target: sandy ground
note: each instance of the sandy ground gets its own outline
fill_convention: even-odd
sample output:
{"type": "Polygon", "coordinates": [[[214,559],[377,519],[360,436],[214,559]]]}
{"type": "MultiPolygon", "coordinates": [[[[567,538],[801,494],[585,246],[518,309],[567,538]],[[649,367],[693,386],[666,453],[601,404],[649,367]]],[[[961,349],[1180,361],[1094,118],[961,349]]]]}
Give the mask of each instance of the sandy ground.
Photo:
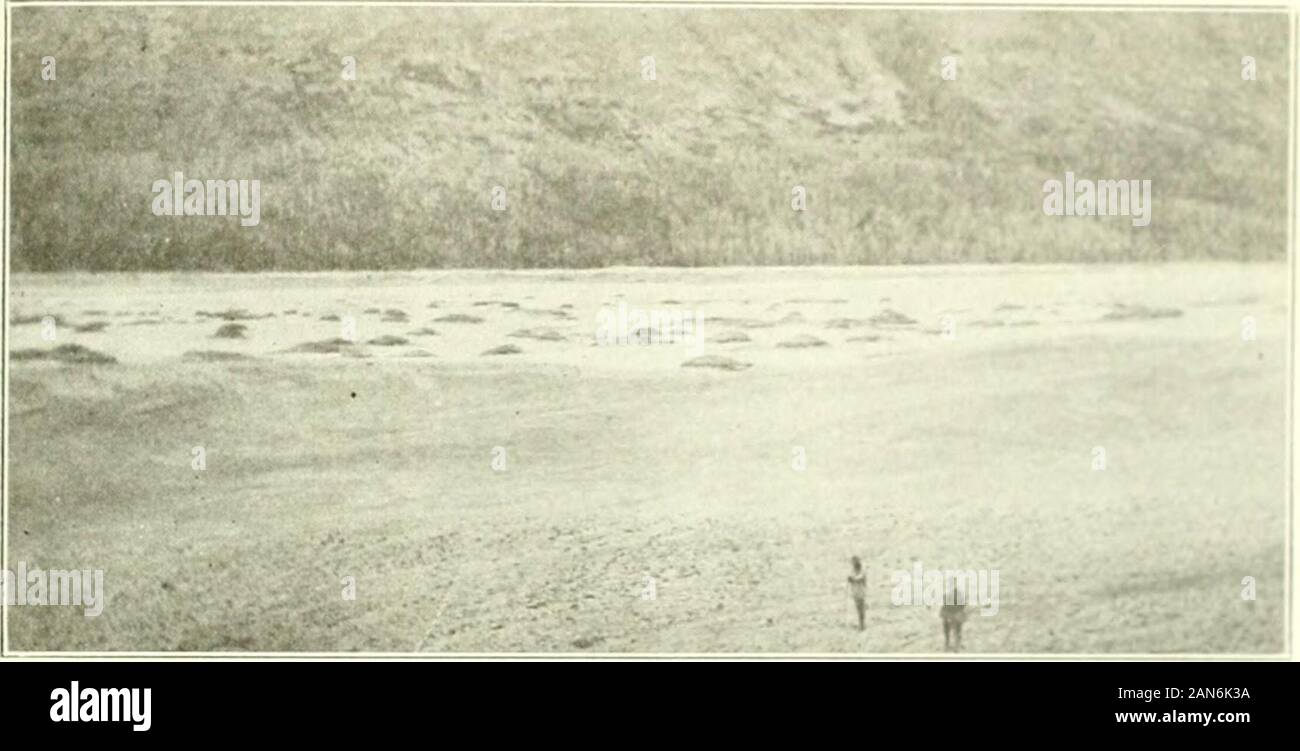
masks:
{"type": "Polygon", "coordinates": [[[664,270],[285,275],[16,275],[11,279],[8,566],[104,569],[108,604],[97,619],[65,606],[9,609],[11,650],[183,650],[933,653],[943,648],[936,607],[892,605],[893,572],[914,566],[998,571],[999,613],[968,620],[966,652],[1280,652],[1284,642],[1286,266],[1185,264],[1157,266],[664,270]],[[699,312],[705,339],[747,337],[749,341],[596,345],[601,310],[699,312]],[[868,575],[868,628],[858,633],[845,583],[850,555],[862,556],[868,575]],[[71,343],[117,358],[104,365],[29,359],[71,343]],[[357,343],[324,345],[325,354],[291,349],[340,337],[350,315],[357,343]],[[682,366],[710,355],[740,370],[682,366]],[[58,316],[53,341],[43,338],[42,316],[58,316]],[[1256,578],[1257,600],[1240,597],[1245,576],[1256,578]],[[214,336],[230,323],[245,327],[239,340],[214,336]],[[192,469],[192,449],[202,446],[207,468],[192,469]],[[1095,447],[1106,449],[1106,468],[1094,469],[1095,447]],[[345,577],[355,577],[355,600],[344,596],[345,577]],[[482,354],[513,343],[517,354],[482,354]],[[1258,335],[1242,339],[1248,315],[1258,335]]]}

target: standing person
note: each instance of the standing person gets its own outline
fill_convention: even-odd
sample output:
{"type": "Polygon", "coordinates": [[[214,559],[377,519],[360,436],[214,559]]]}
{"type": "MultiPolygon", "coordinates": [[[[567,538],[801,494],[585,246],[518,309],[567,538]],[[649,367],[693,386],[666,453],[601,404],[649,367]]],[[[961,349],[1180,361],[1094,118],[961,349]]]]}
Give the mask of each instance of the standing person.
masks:
{"type": "Polygon", "coordinates": [[[961,629],[966,616],[966,608],[964,595],[959,595],[956,583],[954,580],[950,595],[946,594],[944,603],[941,607],[940,614],[943,624],[945,651],[960,651],[961,643],[961,629]],[[952,645],[950,649],[950,633],[952,638],[952,645]]]}
{"type": "Polygon", "coordinates": [[[866,589],[866,576],[859,557],[853,556],[851,560],[852,571],[848,578],[848,582],[850,586],[850,592],[857,610],[859,626],[859,631],[865,631],[866,589]]]}

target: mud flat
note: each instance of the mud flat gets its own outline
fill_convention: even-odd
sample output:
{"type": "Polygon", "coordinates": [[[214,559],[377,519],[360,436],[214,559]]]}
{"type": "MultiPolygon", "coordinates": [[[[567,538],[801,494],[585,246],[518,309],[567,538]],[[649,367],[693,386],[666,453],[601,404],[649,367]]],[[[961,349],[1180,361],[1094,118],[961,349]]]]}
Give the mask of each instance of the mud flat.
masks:
{"type": "Polygon", "coordinates": [[[933,608],[891,605],[892,572],[925,567],[998,570],[1002,592],[997,616],[971,618],[964,637],[967,652],[1276,652],[1283,648],[1287,273],[1285,265],[1182,264],[1161,266],[1008,266],[272,275],[12,275],[9,330],[9,559],[52,568],[104,569],[107,605],[94,619],[73,608],[11,608],[10,646],[17,650],[736,652],[939,652],[943,642],[933,608]],[[706,328],[694,342],[602,346],[595,341],[602,308],[664,309],[666,301],[700,315],[706,328]],[[844,583],[851,554],[865,562],[870,594],[867,632],[857,633],[844,583]],[[237,321],[243,338],[213,337],[219,325],[237,321]],[[780,342],[814,337],[827,346],[786,348],[780,342]],[[152,323],[78,329],[98,319],[152,323]],[[1245,576],[1256,578],[1257,600],[1240,597],[1245,576]],[[515,333],[545,327],[545,341],[522,341],[515,333]]]}

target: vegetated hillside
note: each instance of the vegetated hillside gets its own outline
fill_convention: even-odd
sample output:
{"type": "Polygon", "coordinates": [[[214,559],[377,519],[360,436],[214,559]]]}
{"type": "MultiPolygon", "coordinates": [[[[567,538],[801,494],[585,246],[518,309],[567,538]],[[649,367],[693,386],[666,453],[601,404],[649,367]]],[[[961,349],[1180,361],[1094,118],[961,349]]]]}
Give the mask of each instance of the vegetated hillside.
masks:
{"type": "Polygon", "coordinates": [[[589,8],[40,8],[13,10],[12,268],[16,270],[285,269],[962,262],[1284,258],[1287,215],[1287,20],[1282,14],[589,8]],[[1060,218],[1042,214],[1042,183],[1069,170],[1084,178],[1151,179],[1155,204],[1150,227],[1135,228],[1127,218],[1060,218]],[[260,179],[261,225],[244,229],[234,217],[154,217],[151,184],[178,171],[197,179],[260,179]],[[941,79],[940,58],[958,57],[958,80],[941,79]],[[57,58],[57,81],[41,80],[41,57],[57,58]],[[1242,81],[1242,56],[1258,61],[1258,81],[1242,81]],[[807,189],[807,211],[791,209],[793,186],[807,189]],[[341,77],[344,55],[357,58],[357,80],[341,77]],[[506,211],[491,210],[493,187],[505,188],[506,211]],[[655,81],[641,75],[647,56],[654,57],[655,81]]]}

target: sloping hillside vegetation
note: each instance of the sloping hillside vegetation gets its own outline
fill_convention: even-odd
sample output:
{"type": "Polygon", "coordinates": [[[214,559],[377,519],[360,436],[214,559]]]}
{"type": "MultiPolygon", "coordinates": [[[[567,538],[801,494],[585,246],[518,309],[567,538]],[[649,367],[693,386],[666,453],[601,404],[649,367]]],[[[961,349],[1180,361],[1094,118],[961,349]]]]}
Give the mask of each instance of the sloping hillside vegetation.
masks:
{"type": "Polygon", "coordinates": [[[652,265],[952,263],[1284,258],[1287,220],[1287,19],[1281,14],[589,8],[25,8],[13,9],[12,268],[18,270],[285,270],[652,265]],[[1068,171],[1085,178],[1151,179],[1154,196],[1151,225],[1140,229],[1124,218],[1060,218],[1042,213],[1042,183],[1068,171]],[[150,185],[179,171],[189,178],[261,180],[260,225],[243,228],[235,217],[155,217],[150,185]],[[956,81],[939,76],[945,55],[958,58],[956,81]],[[1256,59],[1258,81],[1242,81],[1242,57],[1256,59]],[[57,59],[57,80],[40,77],[43,56],[57,59]],[[357,58],[356,81],[344,80],[342,57],[357,58]],[[791,208],[794,187],[806,190],[806,211],[791,208]],[[492,210],[496,186],[504,189],[505,211],[492,210]]]}

